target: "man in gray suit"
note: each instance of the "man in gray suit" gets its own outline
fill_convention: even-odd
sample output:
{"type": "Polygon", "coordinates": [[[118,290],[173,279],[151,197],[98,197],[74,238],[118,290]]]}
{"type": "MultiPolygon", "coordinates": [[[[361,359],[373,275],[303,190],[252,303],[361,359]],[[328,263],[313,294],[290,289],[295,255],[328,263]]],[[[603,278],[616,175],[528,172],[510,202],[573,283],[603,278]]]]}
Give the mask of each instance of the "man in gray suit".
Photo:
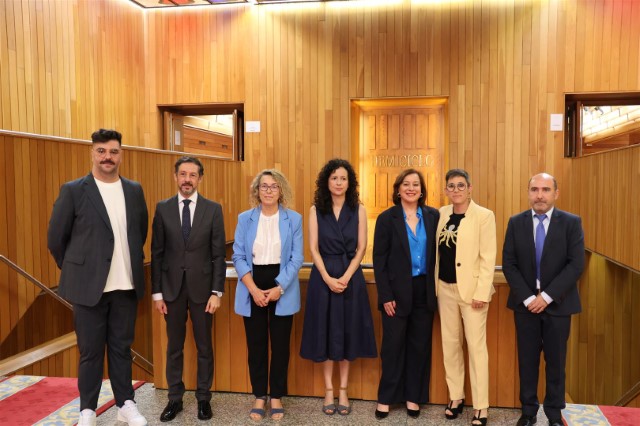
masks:
{"type": "Polygon", "coordinates": [[[178,194],[157,204],[153,224],[152,249],[152,275],[153,297],[156,309],[165,316],[168,340],[166,372],[169,389],[169,402],[159,418],[162,422],[172,421],[182,409],[182,399],[185,389],[183,381],[183,351],[186,332],[187,310],[191,319],[197,351],[197,390],[198,410],[197,417],[201,420],[209,420],[212,416],[210,402],[213,377],[212,316],[219,306],[223,291],[226,272],[225,257],[225,236],[222,210],[220,205],[201,196],[197,191],[204,172],[201,162],[194,157],[182,157],[175,164],[175,178],[178,188],[178,194]]]}
{"type": "Polygon", "coordinates": [[[80,416],[78,425],[96,425],[95,411],[102,382],[105,346],[107,350],[109,375],[118,410],[118,419],[132,426],[143,426],[147,423],[135,404],[132,383],[132,358],[130,348],[134,338],[137,305],[144,293],[143,250],[148,228],[148,214],[143,192],[139,183],[119,177],[119,168],[122,158],[121,135],[118,131],[101,129],[92,134],[93,147],[91,152],[92,170],[87,176],[64,184],[54,205],[48,229],[48,247],[61,271],[58,293],[73,304],[75,328],[80,355],[78,375],[78,386],[80,394],[80,416]]]}

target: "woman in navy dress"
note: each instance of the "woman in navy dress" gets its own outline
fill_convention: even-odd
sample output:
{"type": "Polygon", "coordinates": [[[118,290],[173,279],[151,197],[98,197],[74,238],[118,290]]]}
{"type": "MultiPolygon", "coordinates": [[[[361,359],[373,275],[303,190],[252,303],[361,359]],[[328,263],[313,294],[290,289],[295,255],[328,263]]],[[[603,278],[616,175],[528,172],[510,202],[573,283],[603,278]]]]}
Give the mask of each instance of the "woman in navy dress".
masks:
{"type": "Polygon", "coordinates": [[[367,225],[365,208],[359,201],[357,177],[352,167],[346,160],[333,159],[324,166],[318,175],[314,200],[309,219],[310,233],[310,249],[314,263],[308,284],[301,352],[303,358],[322,363],[326,390],[323,412],[329,415],[337,413],[347,415],[351,412],[347,391],[350,362],[359,357],[376,358],[377,354],[372,318],[366,286],[360,263],[364,255],[367,243],[367,225]],[[334,402],[334,396],[332,380],[334,361],[338,361],[340,373],[340,386],[337,408],[334,402]]]}

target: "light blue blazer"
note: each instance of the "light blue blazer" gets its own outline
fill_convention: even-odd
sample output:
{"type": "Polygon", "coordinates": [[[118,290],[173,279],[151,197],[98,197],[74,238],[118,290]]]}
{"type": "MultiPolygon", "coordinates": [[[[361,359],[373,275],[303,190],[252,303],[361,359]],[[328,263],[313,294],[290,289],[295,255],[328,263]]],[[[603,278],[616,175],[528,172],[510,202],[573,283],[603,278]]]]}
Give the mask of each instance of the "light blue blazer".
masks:
{"type": "MultiPolygon", "coordinates": [[[[300,310],[300,290],[298,274],[304,260],[303,244],[302,218],[299,213],[279,206],[279,224],[281,244],[281,255],[280,272],[275,280],[283,289],[284,293],[276,304],[276,315],[283,316],[292,315],[300,310]]],[[[238,277],[234,309],[237,314],[247,317],[251,316],[251,296],[246,286],[242,283],[241,278],[248,273],[252,273],[253,267],[253,244],[256,237],[261,207],[257,207],[241,213],[238,217],[232,258],[238,277]]]]}

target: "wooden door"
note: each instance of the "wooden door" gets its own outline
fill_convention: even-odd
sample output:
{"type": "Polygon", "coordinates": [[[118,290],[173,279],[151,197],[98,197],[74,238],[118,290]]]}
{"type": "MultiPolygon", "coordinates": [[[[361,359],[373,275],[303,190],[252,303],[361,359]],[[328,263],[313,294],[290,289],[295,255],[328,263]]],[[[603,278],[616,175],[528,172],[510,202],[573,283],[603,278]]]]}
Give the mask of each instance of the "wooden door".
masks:
{"type": "Polygon", "coordinates": [[[369,238],[365,263],[371,262],[375,221],[379,214],[393,205],[392,197],[393,183],[400,172],[408,168],[414,168],[422,173],[426,181],[427,204],[436,208],[441,205],[443,186],[443,176],[445,104],[424,106],[405,106],[393,107],[386,105],[382,107],[361,107],[359,115],[359,155],[358,162],[361,199],[367,209],[369,238]]]}

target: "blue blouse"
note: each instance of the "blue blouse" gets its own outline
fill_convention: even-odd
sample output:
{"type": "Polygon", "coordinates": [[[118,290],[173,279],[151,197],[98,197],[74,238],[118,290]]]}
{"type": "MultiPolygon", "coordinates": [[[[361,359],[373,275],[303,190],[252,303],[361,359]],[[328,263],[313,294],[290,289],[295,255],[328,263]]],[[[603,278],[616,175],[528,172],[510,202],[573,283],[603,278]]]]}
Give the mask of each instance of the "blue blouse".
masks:
{"type": "Polygon", "coordinates": [[[412,268],[412,276],[415,277],[421,275],[426,275],[427,271],[426,253],[427,239],[426,231],[424,228],[422,217],[422,209],[418,208],[417,212],[418,222],[416,228],[416,234],[414,234],[406,220],[406,214],[403,209],[403,214],[408,237],[411,256],[412,268]]]}

